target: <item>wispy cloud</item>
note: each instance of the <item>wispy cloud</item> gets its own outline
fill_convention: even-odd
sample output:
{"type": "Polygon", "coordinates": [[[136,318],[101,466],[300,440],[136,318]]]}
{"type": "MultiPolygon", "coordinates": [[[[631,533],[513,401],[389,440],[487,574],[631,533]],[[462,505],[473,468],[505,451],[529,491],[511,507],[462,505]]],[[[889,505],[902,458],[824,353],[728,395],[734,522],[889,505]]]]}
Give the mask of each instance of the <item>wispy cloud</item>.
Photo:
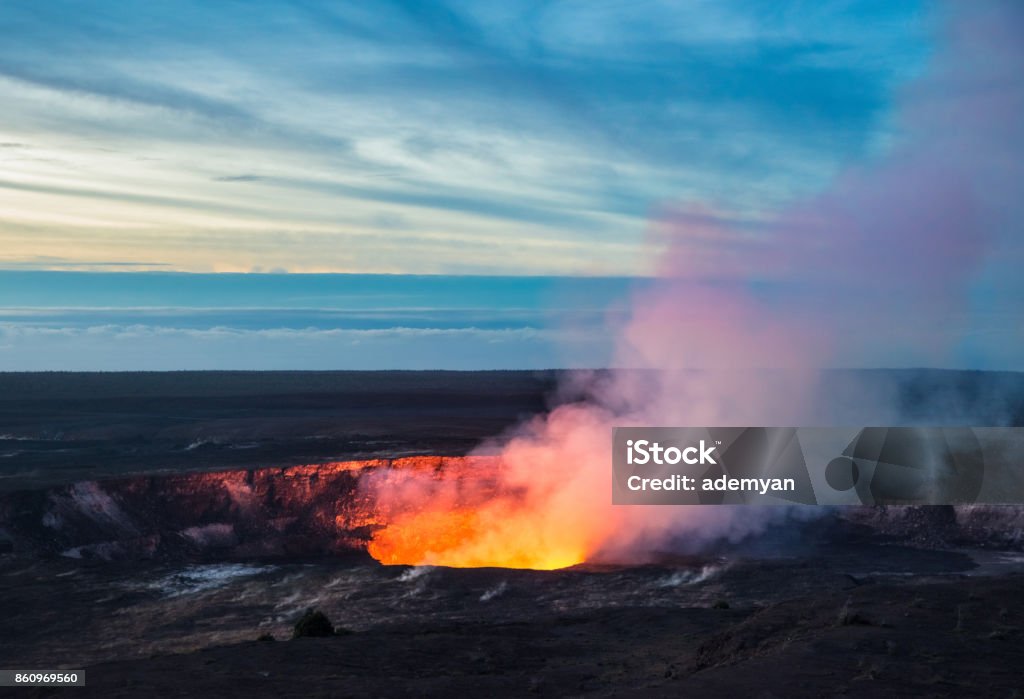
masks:
{"type": "Polygon", "coordinates": [[[546,331],[530,328],[489,330],[470,327],[449,329],[402,327],[358,330],[273,328],[253,330],[224,327],[196,329],[147,325],[71,327],[42,327],[0,324],[0,370],[94,370],[105,371],[191,369],[260,370],[283,369],[453,369],[552,368],[565,366],[566,358],[560,353],[567,347],[574,348],[573,366],[598,366],[607,361],[600,338],[570,331],[546,331]],[[67,351],[70,343],[75,347],[73,355],[67,351]]]}
{"type": "Polygon", "coordinates": [[[3,263],[7,269],[22,269],[35,270],[40,268],[53,269],[79,270],[83,271],[100,270],[111,268],[119,268],[135,270],[156,269],[170,267],[169,263],[118,260],[114,261],[95,260],[87,262],[54,256],[41,255],[18,261],[3,263]]]}
{"type": "Polygon", "coordinates": [[[240,175],[228,175],[216,177],[213,178],[214,181],[223,182],[255,182],[265,179],[262,176],[249,174],[244,174],[240,175]]]}
{"type": "Polygon", "coordinates": [[[26,264],[49,245],[82,259],[155,259],[189,271],[266,269],[366,271],[634,273],[644,268],[639,250],[650,212],[666,200],[709,199],[753,219],[790,197],[820,188],[843,162],[870,156],[889,139],[889,104],[893,88],[918,69],[928,49],[928,23],[916,3],[824,3],[813,8],[765,3],[543,3],[514,9],[501,2],[346,4],[299,2],[246,5],[181,2],[170,5],[97,2],[88,9],[60,0],[46,3],[5,3],[0,10],[6,38],[0,46],[0,141],[21,146],[4,150],[5,207],[0,216],[0,261],[26,264]]]}

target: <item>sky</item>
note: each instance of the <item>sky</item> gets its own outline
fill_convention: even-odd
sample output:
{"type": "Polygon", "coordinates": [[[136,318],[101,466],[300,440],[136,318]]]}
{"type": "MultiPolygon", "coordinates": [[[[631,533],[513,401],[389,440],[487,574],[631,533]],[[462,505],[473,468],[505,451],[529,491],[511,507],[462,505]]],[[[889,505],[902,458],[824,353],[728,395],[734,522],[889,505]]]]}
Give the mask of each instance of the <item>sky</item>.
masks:
{"type": "Polygon", "coordinates": [[[650,215],[668,202],[700,199],[753,219],[799,193],[816,190],[844,163],[869,157],[893,137],[887,115],[894,89],[921,70],[929,52],[929,17],[916,2],[486,2],[137,2],[12,1],[0,5],[0,193],[0,264],[9,268],[137,268],[206,272],[237,271],[632,275],[650,270],[641,248],[650,215]]]}
{"type": "Polygon", "coordinates": [[[616,301],[638,284],[629,278],[512,276],[272,274],[129,272],[11,271],[0,274],[0,370],[137,370],[224,369],[228,370],[435,369],[592,368],[609,364],[611,341],[607,327],[616,301]]]}
{"type": "MultiPolygon", "coordinates": [[[[907,95],[929,75],[948,38],[949,7],[938,3],[835,0],[821,2],[601,0],[330,3],[307,0],[284,2],[11,2],[0,4],[0,360],[0,370],[155,368],[496,368],[600,365],[610,359],[608,318],[634,280],[658,272],[658,232],[666,217],[708,217],[756,239],[794,205],[832,189],[852,168],[870,169],[914,138],[920,120],[907,119],[907,95]]],[[[1018,322],[1024,290],[997,261],[971,284],[959,347],[941,361],[954,367],[1021,368],[1018,322]]],[[[927,356],[870,351],[835,358],[846,365],[917,364],[927,356]]]]}

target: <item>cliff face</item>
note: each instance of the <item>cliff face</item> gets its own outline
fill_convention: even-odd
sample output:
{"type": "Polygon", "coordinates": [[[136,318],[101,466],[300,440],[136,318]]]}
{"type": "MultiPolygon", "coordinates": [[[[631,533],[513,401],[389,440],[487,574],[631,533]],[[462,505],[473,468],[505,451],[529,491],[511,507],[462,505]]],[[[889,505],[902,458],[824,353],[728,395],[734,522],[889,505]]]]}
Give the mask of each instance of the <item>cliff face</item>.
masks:
{"type": "Polygon", "coordinates": [[[847,521],[866,526],[878,535],[892,538],[904,543],[930,548],[965,546],[1012,550],[1021,550],[1024,546],[1024,506],[1014,505],[986,505],[848,507],[838,512],[847,521]]]}
{"type": "Polygon", "coordinates": [[[276,468],[130,477],[98,481],[85,481],[46,490],[19,491],[0,495],[0,551],[32,552],[101,559],[214,556],[221,558],[304,556],[362,551],[379,518],[372,501],[361,494],[358,480],[369,471],[385,468],[434,472],[460,468],[487,457],[409,457],[276,468]]]}
{"type": "MultiPolygon", "coordinates": [[[[474,474],[475,479],[497,467],[493,457],[448,457],[426,456],[327,463],[303,466],[128,477],[0,494],[0,552],[67,556],[75,558],[110,560],[147,558],[232,559],[303,557],[364,552],[373,532],[385,524],[386,513],[360,485],[360,479],[379,470],[414,471],[430,474],[474,474]]],[[[862,507],[834,510],[840,519],[864,526],[880,535],[929,547],[968,545],[1020,550],[1024,545],[1024,506],[960,506],[954,507],[862,507]]]]}

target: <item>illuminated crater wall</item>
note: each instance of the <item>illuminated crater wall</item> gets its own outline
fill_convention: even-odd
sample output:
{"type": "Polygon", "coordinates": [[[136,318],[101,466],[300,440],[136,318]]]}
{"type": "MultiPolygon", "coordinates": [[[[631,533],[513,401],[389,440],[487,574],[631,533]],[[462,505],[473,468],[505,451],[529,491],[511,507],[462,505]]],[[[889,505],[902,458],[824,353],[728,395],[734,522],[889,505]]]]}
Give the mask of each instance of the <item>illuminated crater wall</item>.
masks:
{"type": "MultiPolygon", "coordinates": [[[[423,456],[289,467],[130,477],[0,494],[0,554],[57,555],[86,559],[209,559],[300,558],[369,554],[384,564],[475,566],[554,569],[586,561],[587,526],[567,527],[554,539],[517,492],[499,477],[500,463],[496,456],[448,457],[423,456]],[[507,517],[506,526],[494,526],[495,518],[507,517]]],[[[1024,507],[963,506],[955,508],[903,507],[857,507],[834,511],[840,518],[904,540],[927,545],[976,544],[1019,550],[1024,549],[1024,507]]]]}
{"type": "Polygon", "coordinates": [[[364,551],[384,524],[373,500],[360,489],[360,480],[369,472],[407,473],[429,478],[435,474],[485,470],[495,465],[489,457],[423,457],[328,463],[304,466],[129,477],[98,481],[87,481],[45,490],[31,490],[0,494],[0,551],[51,553],[83,558],[196,557],[236,558],[289,556],[296,557],[364,551]]]}

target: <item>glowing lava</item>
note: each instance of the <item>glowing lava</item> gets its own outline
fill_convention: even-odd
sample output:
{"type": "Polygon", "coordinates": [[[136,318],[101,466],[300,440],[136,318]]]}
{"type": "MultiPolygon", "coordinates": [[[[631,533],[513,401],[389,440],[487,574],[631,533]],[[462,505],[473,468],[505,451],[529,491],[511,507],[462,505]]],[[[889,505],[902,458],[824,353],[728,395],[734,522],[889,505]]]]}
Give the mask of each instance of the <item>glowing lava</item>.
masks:
{"type": "Polygon", "coordinates": [[[374,529],[366,549],[376,559],[385,564],[434,565],[457,567],[500,567],[545,570],[563,568],[583,562],[588,552],[586,530],[563,518],[571,515],[571,510],[548,508],[548,501],[539,501],[529,490],[509,482],[508,473],[499,459],[488,457],[467,457],[436,460],[423,464],[401,464],[404,468],[375,469],[364,476],[362,490],[374,513],[371,524],[374,529]]]}
{"type": "MultiPolygon", "coordinates": [[[[535,533],[529,525],[510,535],[509,526],[489,531],[486,524],[490,517],[489,508],[481,510],[455,508],[451,509],[431,509],[399,515],[374,534],[366,550],[376,559],[385,564],[438,565],[457,567],[499,567],[544,570],[564,568],[583,562],[584,554],[570,543],[552,546],[540,544],[534,537],[535,533]]],[[[525,522],[511,525],[517,527],[525,522]]]]}

